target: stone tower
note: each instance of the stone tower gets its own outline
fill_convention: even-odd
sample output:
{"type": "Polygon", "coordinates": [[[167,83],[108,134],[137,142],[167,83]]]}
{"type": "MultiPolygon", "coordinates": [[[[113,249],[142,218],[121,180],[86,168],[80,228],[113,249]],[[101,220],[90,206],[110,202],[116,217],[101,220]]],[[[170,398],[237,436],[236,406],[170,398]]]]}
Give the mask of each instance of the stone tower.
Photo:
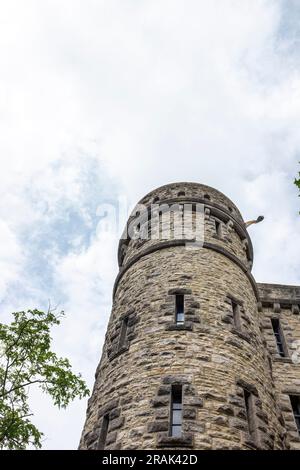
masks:
{"type": "Polygon", "coordinates": [[[146,195],[139,203],[146,207],[143,212],[138,206],[128,221],[129,234],[120,240],[118,257],[120,269],[114,288],[113,307],[108,326],[101,360],[96,372],[94,389],[88,404],[87,417],[80,444],[80,449],[279,449],[300,448],[300,322],[299,317],[300,287],[263,284],[257,284],[251,273],[253,258],[252,243],[239,210],[227,197],[213,188],[194,183],[174,183],[159,188],[146,195]],[[202,209],[203,219],[202,228],[204,237],[200,246],[189,247],[185,236],[174,237],[174,211],[170,237],[163,237],[164,222],[160,221],[167,206],[176,207],[181,214],[185,204],[192,208],[192,215],[197,212],[196,206],[202,209]],[[164,207],[154,222],[153,203],[164,207]],[[139,237],[134,236],[137,232],[147,236],[139,237]]]}

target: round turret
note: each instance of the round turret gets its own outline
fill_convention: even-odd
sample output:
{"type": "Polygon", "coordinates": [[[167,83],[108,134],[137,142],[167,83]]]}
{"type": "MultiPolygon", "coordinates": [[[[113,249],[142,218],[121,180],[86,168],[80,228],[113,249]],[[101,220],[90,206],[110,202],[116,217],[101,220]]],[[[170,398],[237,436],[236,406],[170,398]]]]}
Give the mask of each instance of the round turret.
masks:
{"type": "Polygon", "coordinates": [[[252,245],[241,214],[232,201],[215,189],[195,183],[174,183],[156,189],[142,199],[131,215],[119,245],[119,259],[120,271],[115,282],[113,306],[92,396],[89,402],[86,424],[83,431],[80,448],[97,449],[279,449],[284,447],[284,432],[281,415],[276,406],[269,357],[262,334],[257,303],[259,299],[257,285],[251,274],[253,255],[252,245]],[[176,225],[175,220],[182,220],[186,204],[192,211],[192,230],[199,214],[199,226],[194,233],[175,237],[176,225]],[[174,218],[166,218],[171,227],[169,238],[165,236],[163,214],[168,213],[168,206],[174,218]],[[201,233],[200,242],[192,244],[197,238],[198,229],[201,233]]]}

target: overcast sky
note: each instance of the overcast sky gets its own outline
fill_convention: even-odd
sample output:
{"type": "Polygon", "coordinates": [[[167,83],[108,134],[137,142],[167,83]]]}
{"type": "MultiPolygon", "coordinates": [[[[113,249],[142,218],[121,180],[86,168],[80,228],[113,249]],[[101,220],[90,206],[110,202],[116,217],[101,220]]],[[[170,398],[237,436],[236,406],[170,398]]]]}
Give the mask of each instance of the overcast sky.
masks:
{"type": "MultiPolygon", "coordinates": [[[[155,187],[174,181],[194,181],[210,185],[224,192],[238,205],[245,219],[265,215],[265,222],[250,228],[255,252],[254,275],[259,282],[300,284],[299,199],[293,183],[300,159],[300,0],[25,0],[2,0],[0,4],[0,192],[0,286],[1,318],[7,322],[11,311],[36,307],[45,310],[49,302],[66,311],[67,317],[54,334],[56,352],[70,358],[76,372],[80,370],[91,388],[110,311],[112,285],[117,272],[117,238],[95,231],[99,220],[97,206],[123,198],[131,205],[155,187]]],[[[34,392],[32,407],[36,414],[34,422],[45,434],[43,448],[77,448],[85,416],[86,400],[72,404],[67,411],[56,411],[48,400],[34,392]]]]}

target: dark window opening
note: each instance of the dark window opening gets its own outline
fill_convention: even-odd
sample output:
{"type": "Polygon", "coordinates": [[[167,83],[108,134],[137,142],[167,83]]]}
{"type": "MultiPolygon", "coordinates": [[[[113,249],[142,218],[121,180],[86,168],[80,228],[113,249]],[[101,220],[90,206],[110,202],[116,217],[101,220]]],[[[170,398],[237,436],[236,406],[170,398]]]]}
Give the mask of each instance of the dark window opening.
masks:
{"type": "Polygon", "coordinates": [[[222,237],[222,226],[220,221],[216,220],[215,221],[215,225],[216,235],[217,235],[219,239],[220,238],[222,237]]]}
{"type": "Polygon", "coordinates": [[[179,193],[178,191],[178,197],[183,196],[185,196],[185,192],[184,191],[180,191],[179,193]]]}
{"type": "Polygon", "coordinates": [[[204,199],[210,200],[211,199],[209,195],[207,194],[205,194],[204,197],[204,199]]]}
{"type": "Polygon", "coordinates": [[[176,304],[175,309],[175,320],[178,326],[179,325],[183,325],[184,323],[184,295],[178,294],[177,293],[175,300],[176,304]]]}
{"type": "Polygon", "coordinates": [[[254,415],[255,413],[254,402],[254,398],[252,393],[251,393],[246,389],[244,389],[244,397],[246,413],[248,426],[249,435],[253,441],[256,441],[256,427],[254,415]]]}
{"type": "Polygon", "coordinates": [[[272,318],[271,321],[275,338],[278,352],[281,357],[285,357],[287,355],[285,346],[284,339],[279,319],[275,318],[272,318]]]}
{"type": "Polygon", "coordinates": [[[235,328],[240,331],[242,330],[242,326],[240,309],[240,305],[236,302],[233,300],[231,300],[232,304],[233,320],[235,328]]]}
{"type": "Polygon", "coordinates": [[[181,437],[182,431],[182,385],[173,385],[171,393],[171,408],[170,431],[170,436],[177,437],[181,437]]]}
{"type": "Polygon", "coordinates": [[[99,438],[98,443],[98,450],[102,450],[105,448],[106,440],[108,432],[109,424],[109,415],[105,415],[102,420],[102,424],[99,438]]]}
{"type": "Polygon", "coordinates": [[[119,339],[119,343],[118,348],[120,349],[125,346],[125,342],[127,338],[128,321],[128,317],[124,317],[122,321],[120,335],[119,339]]]}
{"type": "Polygon", "coordinates": [[[291,403],[295,420],[298,432],[300,435],[300,396],[295,395],[291,395],[290,398],[291,403]]]}

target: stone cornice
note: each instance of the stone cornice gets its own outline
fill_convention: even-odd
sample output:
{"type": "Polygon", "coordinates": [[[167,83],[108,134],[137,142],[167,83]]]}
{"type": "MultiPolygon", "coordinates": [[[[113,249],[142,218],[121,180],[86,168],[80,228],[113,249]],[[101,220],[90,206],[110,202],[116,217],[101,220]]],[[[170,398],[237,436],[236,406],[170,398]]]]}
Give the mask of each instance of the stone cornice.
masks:
{"type": "Polygon", "coordinates": [[[274,308],[274,305],[279,304],[280,308],[290,308],[295,305],[300,305],[300,298],[273,298],[269,297],[271,298],[261,298],[260,301],[262,305],[262,307],[267,308],[274,308]]]}
{"type": "MultiPolygon", "coordinates": [[[[188,243],[194,240],[169,240],[167,241],[162,241],[156,244],[149,247],[135,255],[129,260],[125,266],[121,268],[118,274],[114,284],[113,293],[113,297],[114,297],[120,280],[128,269],[143,257],[148,255],[156,251],[172,247],[180,246],[184,246],[188,243]]],[[[245,273],[249,280],[251,284],[257,300],[259,302],[260,300],[256,282],[254,278],[249,270],[237,257],[223,248],[217,245],[205,242],[204,241],[203,248],[212,250],[226,257],[236,264],[245,273]]]]}

